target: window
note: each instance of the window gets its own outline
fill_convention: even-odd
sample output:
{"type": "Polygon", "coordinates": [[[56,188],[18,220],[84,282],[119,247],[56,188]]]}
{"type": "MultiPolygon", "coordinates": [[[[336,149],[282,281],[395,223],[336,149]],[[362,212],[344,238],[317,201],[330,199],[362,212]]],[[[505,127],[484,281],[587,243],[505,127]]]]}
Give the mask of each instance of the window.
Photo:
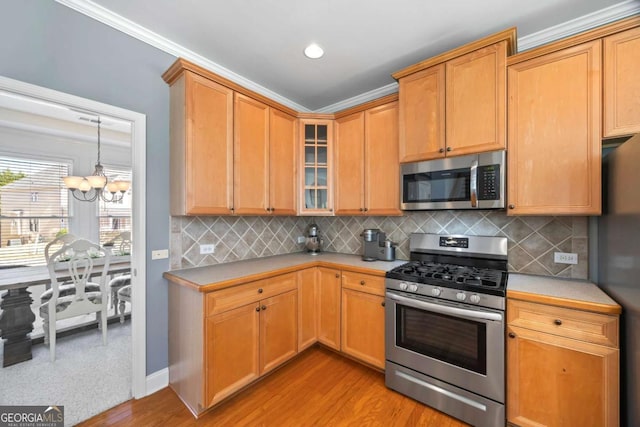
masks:
{"type": "Polygon", "coordinates": [[[7,268],[25,266],[44,265],[44,246],[59,234],[67,231],[69,210],[68,190],[64,188],[62,177],[69,174],[69,164],[65,163],[23,158],[0,156],[0,268],[7,268]]]}
{"type": "MultiPolygon", "coordinates": [[[[130,188],[125,194],[122,200],[118,202],[109,202],[99,201],[99,240],[101,245],[108,243],[117,236],[124,231],[131,231],[132,209],[132,194],[130,188]]],[[[104,168],[105,175],[112,181],[118,179],[131,181],[131,170],[123,168],[111,167],[105,165],[104,168]]]]}

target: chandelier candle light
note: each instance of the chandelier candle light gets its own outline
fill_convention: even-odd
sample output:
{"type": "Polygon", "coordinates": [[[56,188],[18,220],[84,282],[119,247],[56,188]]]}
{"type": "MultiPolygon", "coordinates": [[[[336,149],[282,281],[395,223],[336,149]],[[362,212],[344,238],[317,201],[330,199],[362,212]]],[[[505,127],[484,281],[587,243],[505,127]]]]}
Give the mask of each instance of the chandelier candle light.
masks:
{"type": "Polygon", "coordinates": [[[98,135],[98,153],[94,171],[92,175],[83,177],[79,176],[68,176],[63,178],[64,183],[76,200],[93,202],[99,198],[106,202],[117,202],[121,201],[125,193],[130,187],[130,181],[116,180],[110,182],[104,173],[104,169],[100,161],[100,118],[91,121],[97,123],[98,135]]]}

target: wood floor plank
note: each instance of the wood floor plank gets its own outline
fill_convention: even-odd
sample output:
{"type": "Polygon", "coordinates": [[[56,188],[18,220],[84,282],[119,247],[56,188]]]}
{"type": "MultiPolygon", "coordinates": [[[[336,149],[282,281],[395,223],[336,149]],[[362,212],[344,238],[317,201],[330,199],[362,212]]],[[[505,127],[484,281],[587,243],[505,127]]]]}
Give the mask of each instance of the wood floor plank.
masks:
{"type": "Polygon", "coordinates": [[[211,410],[196,420],[169,387],[143,399],[131,400],[79,424],[84,427],[105,426],[166,426],[179,427],[202,426],[262,426],[266,427],[307,426],[388,426],[464,427],[466,424],[408,398],[385,387],[383,374],[319,346],[314,346],[304,352],[289,363],[211,410]]]}

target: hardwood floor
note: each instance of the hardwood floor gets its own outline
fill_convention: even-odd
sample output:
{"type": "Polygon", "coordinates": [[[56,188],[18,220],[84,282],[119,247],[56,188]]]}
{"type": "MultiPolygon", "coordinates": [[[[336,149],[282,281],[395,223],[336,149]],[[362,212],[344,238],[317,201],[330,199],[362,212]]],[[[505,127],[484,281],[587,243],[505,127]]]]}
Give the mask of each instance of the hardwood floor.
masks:
{"type": "Polygon", "coordinates": [[[384,384],[384,375],[321,347],[314,346],[277,371],[206,413],[196,420],[169,387],[143,399],[128,401],[78,425],[83,426],[257,426],[413,426],[462,427],[466,424],[386,388],[384,384]]]}

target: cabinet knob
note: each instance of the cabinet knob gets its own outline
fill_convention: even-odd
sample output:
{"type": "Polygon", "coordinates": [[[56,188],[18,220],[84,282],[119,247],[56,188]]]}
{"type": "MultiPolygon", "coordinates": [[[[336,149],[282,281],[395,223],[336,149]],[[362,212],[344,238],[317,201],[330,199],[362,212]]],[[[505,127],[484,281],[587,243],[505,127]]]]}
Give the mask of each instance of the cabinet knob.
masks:
{"type": "Polygon", "coordinates": [[[258,289],[258,293],[261,293],[259,294],[263,293],[263,289],[261,288],[260,288],[258,289]]]}
{"type": "Polygon", "coordinates": [[[383,302],[385,301],[381,302],[381,306],[384,307],[385,307],[385,302],[383,302]]]}
{"type": "Polygon", "coordinates": [[[516,336],[517,335],[513,332],[509,332],[508,334],[509,338],[515,338],[516,336]]]}
{"type": "Polygon", "coordinates": [[[365,210],[362,208],[360,208],[359,211],[362,212],[365,210]]]}
{"type": "Polygon", "coordinates": [[[440,153],[443,153],[444,151],[443,147],[442,149],[441,147],[439,150],[440,153]]]}
{"type": "Polygon", "coordinates": [[[365,281],[363,280],[361,280],[360,283],[360,285],[365,285],[365,281]]]}
{"type": "Polygon", "coordinates": [[[267,309],[267,306],[263,305],[261,306],[261,310],[263,310],[263,311],[267,309]]]}
{"type": "Polygon", "coordinates": [[[365,207],[364,210],[366,213],[368,210],[368,208],[365,207]]]}
{"type": "Polygon", "coordinates": [[[513,204],[509,204],[508,207],[510,209],[515,209],[515,205],[513,204]]]}
{"type": "Polygon", "coordinates": [[[554,324],[559,326],[562,325],[562,321],[559,319],[555,319],[554,322],[554,324]]]}
{"type": "Polygon", "coordinates": [[[329,209],[330,212],[334,212],[333,211],[332,207],[331,209],[329,209]]]}
{"type": "Polygon", "coordinates": [[[260,311],[260,307],[258,307],[260,306],[256,307],[256,312],[259,312],[260,311]]]}
{"type": "Polygon", "coordinates": [[[271,207],[270,210],[272,213],[275,211],[275,208],[271,207]]]}
{"type": "Polygon", "coordinates": [[[452,148],[451,147],[447,147],[446,151],[447,149],[447,153],[448,152],[452,151],[452,148]]]}
{"type": "Polygon", "coordinates": [[[336,278],[340,278],[340,276],[337,272],[335,275],[336,278]]]}

